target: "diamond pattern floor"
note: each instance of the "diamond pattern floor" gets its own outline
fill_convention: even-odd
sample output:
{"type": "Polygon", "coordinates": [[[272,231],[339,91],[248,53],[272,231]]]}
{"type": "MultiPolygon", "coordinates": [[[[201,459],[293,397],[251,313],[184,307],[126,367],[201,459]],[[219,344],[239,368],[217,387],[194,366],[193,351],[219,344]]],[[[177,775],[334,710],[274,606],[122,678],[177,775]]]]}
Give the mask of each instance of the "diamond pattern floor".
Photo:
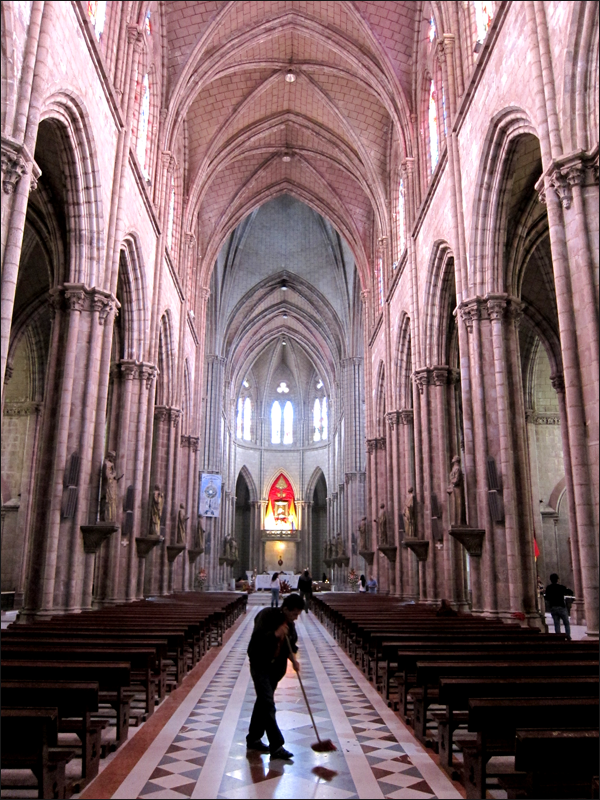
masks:
{"type": "Polygon", "coordinates": [[[461,797],[396,716],[380,705],[368,683],[312,615],[304,615],[298,626],[302,678],[321,738],[333,740],[338,751],[318,754],[311,749],[315,736],[296,676],[290,668],[276,691],[277,717],[288,747],[294,754],[293,762],[271,760],[268,755],[246,752],[245,739],[255,698],[246,653],[256,610],[248,611],[248,617],[215,664],[214,675],[190,699],[178,723],[160,733],[147,756],[135,768],[145,774],[123,783],[113,797],[160,798],[340,798],[407,798],[461,797]]]}

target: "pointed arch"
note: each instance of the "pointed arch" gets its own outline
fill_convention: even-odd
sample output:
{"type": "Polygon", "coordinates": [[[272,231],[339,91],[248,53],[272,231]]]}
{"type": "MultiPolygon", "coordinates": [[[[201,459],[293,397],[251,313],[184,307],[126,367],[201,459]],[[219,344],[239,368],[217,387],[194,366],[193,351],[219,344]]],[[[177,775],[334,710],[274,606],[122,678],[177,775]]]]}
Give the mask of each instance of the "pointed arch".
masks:
{"type": "Polygon", "coordinates": [[[455,294],[454,257],[447,241],[439,240],[434,243],[429,263],[424,306],[422,340],[425,344],[425,363],[431,366],[447,364],[450,344],[448,338],[451,308],[450,304],[453,294],[455,294]]]}
{"type": "Polygon", "coordinates": [[[411,375],[412,371],[411,336],[411,321],[409,316],[406,312],[402,312],[398,332],[396,346],[396,356],[394,362],[396,371],[392,397],[394,397],[397,410],[411,407],[412,403],[411,375]]]}
{"type": "Polygon", "coordinates": [[[241,477],[244,479],[248,488],[250,496],[250,503],[258,502],[259,498],[259,494],[257,488],[256,483],[249,469],[246,465],[243,465],[238,474],[236,481],[241,477]]]}
{"type": "Polygon", "coordinates": [[[312,502],[313,498],[314,492],[319,481],[322,478],[327,487],[327,480],[325,475],[321,467],[316,467],[313,472],[308,482],[307,487],[305,493],[305,502],[312,502]]]}
{"type": "Polygon", "coordinates": [[[136,233],[130,232],[124,237],[121,253],[119,272],[123,294],[120,312],[124,320],[123,331],[126,338],[124,344],[124,358],[142,361],[147,348],[146,333],[149,323],[147,310],[148,306],[146,282],[140,240],[136,233]]]}
{"type": "Polygon", "coordinates": [[[90,117],[83,100],[73,92],[62,91],[50,95],[43,103],[39,122],[55,126],[62,145],[62,166],[66,189],[67,207],[65,211],[68,230],[68,240],[71,244],[68,254],[69,263],[65,280],[90,286],[106,285],[107,277],[103,271],[104,220],[97,152],[90,117]]]}
{"type": "Polygon", "coordinates": [[[175,355],[172,318],[171,309],[167,309],[161,317],[159,331],[158,362],[158,378],[156,384],[156,404],[160,406],[165,406],[170,407],[173,403],[174,377],[174,363],[175,355]]]}
{"type": "Polygon", "coordinates": [[[385,369],[384,362],[380,361],[378,367],[375,387],[376,391],[374,407],[375,414],[374,427],[378,437],[384,437],[386,434],[386,421],[385,417],[386,411],[386,398],[385,369]]]}
{"type": "Polygon", "coordinates": [[[502,188],[504,181],[504,166],[512,146],[518,137],[529,134],[537,137],[537,133],[530,119],[524,110],[516,106],[503,109],[494,116],[485,139],[475,186],[472,230],[469,245],[469,260],[468,288],[464,296],[484,296],[489,293],[505,291],[502,271],[503,259],[496,254],[500,209],[503,201],[502,188]]]}

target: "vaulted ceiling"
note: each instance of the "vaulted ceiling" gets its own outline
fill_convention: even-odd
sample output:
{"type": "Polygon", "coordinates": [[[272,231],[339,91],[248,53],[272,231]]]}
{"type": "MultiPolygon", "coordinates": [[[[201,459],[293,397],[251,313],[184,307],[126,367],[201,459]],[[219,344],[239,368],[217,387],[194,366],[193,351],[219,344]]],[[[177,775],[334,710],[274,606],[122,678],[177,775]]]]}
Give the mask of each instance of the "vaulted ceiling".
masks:
{"type": "Polygon", "coordinates": [[[184,136],[187,166],[185,226],[199,233],[203,269],[208,277],[223,241],[248,213],[272,197],[288,193],[305,202],[329,220],[350,244],[359,271],[365,279],[375,236],[387,234],[386,204],[392,136],[398,139],[403,153],[411,154],[410,115],[416,13],[421,15],[421,2],[312,2],[297,0],[237,2],[166,2],[168,107],[165,133],[174,151],[177,140],[184,136]]]}

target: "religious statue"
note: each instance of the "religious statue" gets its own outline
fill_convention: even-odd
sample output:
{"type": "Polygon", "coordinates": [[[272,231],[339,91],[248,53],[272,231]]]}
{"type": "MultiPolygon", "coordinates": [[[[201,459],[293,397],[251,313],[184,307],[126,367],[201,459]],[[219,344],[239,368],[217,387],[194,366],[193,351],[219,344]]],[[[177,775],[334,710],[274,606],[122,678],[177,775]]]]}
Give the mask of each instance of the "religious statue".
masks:
{"type": "Polygon", "coordinates": [[[184,544],[186,539],[186,524],[189,518],[189,517],[185,515],[185,508],[183,504],[180,504],[178,513],[177,524],[177,544],[184,544]]]}
{"type": "Polygon", "coordinates": [[[328,560],[331,559],[332,555],[332,544],[330,540],[329,539],[325,542],[324,549],[324,560],[328,560]]]}
{"type": "Polygon", "coordinates": [[[453,466],[449,476],[447,491],[449,498],[449,518],[451,526],[458,526],[466,524],[463,478],[460,463],[460,458],[456,455],[452,461],[453,466]]]}
{"type": "Polygon", "coordinates": [[[200,555],[204,552],[205,546],[205,532],[201,524],[201,518],[202,517],[198,516],[197,521],[197,525],[196,530],[194,536],[194,550],[198,551],[200,555]]]}
{"type": "Polygon", "coordinates": [[[107,523],[116,523],[117,509],[117,486],[123,475],[117,477],[116,472],[115,463],[116,455],[114,451],[108,451],[102,467],[102,490],[100,512],[100,520],[107,523]]]}
{"type": "Polygon", "coordinates": [[[380,506],[380,513],[378,519],[374,520],[378,526],[378,537],[379,547],[386,547],[388,544],[387,515],[384,502],[380,506]]]}
{"type": "Polygon", "coordinates": [[[408,488],[408,497],[403,512],[405,531],[405,536],[408,538],[414,538],[415,534],[415,509],[414,504],[415,502],[414,491],[412,487],[408,488]]]}
{"type": "Polygon", "coordinates": [[[226,559],[231,559],[231,538],[228,534],[224,536],[223,545],[223,554],[226,559]]]}
{"type": "Polygon", "coordinates": [[[367,517],[363,517],[358,527],[359,535],[359,552],[369,552],[369,546],[367,540],[368,531],[367,530],[367,517]]]}
{"type": "Polygon", "coordinates": [[[164,505],[164,495],[159,485],[155,484],[151,502],[150,525],[150,535],[156,537],[160,536],[161,519],[164,505]]]}
{"type": "Polygon", "coordinates": [[[345,552],[344,544],[342,538],[341,533],[338,533],[336,537],[335,548],[336,546],[336,557],[341,557],[345,556],[345,552]]]}
{"type": "Polygon", "coordinates": [[[232,561],[238,561],[238,545],[237,541],[234,537],[230,537],[230,557],[232,561]]]}

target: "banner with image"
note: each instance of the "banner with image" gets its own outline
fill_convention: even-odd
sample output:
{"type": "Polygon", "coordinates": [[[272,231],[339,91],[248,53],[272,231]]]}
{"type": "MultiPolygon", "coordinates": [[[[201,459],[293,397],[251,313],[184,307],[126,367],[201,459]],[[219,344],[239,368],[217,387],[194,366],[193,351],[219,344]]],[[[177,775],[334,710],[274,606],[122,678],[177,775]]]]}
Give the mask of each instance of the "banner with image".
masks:
{"type": "Polygon", "coordinates": [[[199,497],[199,515],[207,517],[219,517],[220,511],[222,480],[221,474],[201,473],[199,497]]]}

